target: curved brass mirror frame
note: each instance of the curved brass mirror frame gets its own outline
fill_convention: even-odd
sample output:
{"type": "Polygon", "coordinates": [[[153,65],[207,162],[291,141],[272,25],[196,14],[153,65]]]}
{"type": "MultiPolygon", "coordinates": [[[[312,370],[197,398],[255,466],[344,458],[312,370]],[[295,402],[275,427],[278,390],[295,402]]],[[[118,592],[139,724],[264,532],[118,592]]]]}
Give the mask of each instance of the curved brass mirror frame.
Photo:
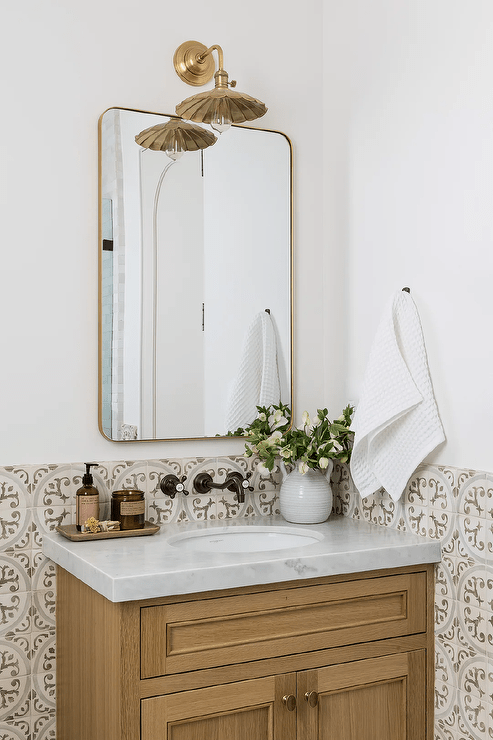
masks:
{"type": "MultiPolygon", "coordinates": [[[[100,433],[108,440],[114,442],[125,442],[129,441],[140,442],[159,441],[157,442],[188,441],[207,439],[231,439],[231,435],[222,434],[208,435],[165,437],[154,438],[146,437],[141,439],[131,438],[114,439],[106,434],[103,428],[103,299],[103,201],[102,178],[102,148],[103,144],[102,125],[104,115],[113,110],[176,118],[176,114],[159,113],[130,108],[116,107],[110,107],[101,114],[98,123],[98,184],[99,188],[98,209],[99,220],[98,263],[99,276],[98,287],[99,318],[98,325],[98,359],[99,371],[98,394],[98,423],[100,433]]],[[[293,148],[291,140],[283,132],[244,125],[233,125],[232,128],[263,132],[281,135],[286,141],[289,148],[289,251],[288,259],[289,289],[289,335],[289,357],[286,357],[286,364],[289,375],[290,395],[290,402],[292,409],[294,405],[294,276],[293,272],[294,262],[294,208],[293,185],[294,181],[293,170],[293,148]]]]}

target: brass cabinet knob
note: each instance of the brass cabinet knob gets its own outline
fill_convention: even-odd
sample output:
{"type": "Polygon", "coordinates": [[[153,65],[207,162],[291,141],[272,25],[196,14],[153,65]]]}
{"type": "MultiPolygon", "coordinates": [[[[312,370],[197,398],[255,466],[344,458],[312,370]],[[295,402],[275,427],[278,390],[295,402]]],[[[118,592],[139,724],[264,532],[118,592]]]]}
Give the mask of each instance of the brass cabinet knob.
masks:
{"type": "Polygon", "coordinates": [[[306,692],[304,696],[305,699],[308,703],[311,708],[316,707],[318,703],[318,693],[315,691],[309,691],[311,692],[306,692]]]}
{"type": "Polygon", "coordinates": [[[288,711],[294,711],[296,708],[296,698],[294,695],[290,694],[291,695],[285,695],[282,700],[288,711]]]}

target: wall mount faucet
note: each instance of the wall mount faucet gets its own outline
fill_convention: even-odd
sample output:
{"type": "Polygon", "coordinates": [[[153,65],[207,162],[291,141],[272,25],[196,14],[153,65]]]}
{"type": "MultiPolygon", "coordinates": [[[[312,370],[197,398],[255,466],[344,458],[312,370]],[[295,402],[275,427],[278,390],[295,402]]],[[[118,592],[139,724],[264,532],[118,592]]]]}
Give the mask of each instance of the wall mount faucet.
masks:
{"type": "Polygon", "coordinates": [[[249,483],[249,479],[253,473],[249,472],[244,478],[239,472],[232,472],[227,475],[226,480],[222,483],[214,483],[212,476],[208,473],[199,473],[195,478],[193,482],[193,486],[196,492],[202,494],[207,493],[212,489],[227,489],[236,492],[238,502],[242,504],[245,500],[245,492],[255,490],[249,483]]]}

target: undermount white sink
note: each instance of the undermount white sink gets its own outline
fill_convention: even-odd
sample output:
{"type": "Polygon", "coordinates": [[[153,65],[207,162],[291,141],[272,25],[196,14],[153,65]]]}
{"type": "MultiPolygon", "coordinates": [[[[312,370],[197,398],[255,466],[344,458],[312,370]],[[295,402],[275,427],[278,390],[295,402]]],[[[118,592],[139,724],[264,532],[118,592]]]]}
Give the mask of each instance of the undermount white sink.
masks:
{"type": "Polygon", "coordinates": [[[314,544],[324,539],[323,535],[315,531],[309,531],[299,528],[242,526],[229,529],[219,527],[191,533],[184,533],[170,538],[169,542],[172,546],[191,551],[227,553],[238,553],[268,551],[290,549],[314,544]]]}

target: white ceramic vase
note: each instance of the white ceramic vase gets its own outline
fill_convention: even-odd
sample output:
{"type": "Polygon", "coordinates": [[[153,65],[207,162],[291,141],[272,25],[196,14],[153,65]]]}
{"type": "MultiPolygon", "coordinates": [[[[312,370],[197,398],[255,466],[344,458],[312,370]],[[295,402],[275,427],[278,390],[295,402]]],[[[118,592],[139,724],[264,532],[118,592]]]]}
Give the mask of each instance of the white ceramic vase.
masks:
{"type": "Polygon", "coordinates": [[[281,461],[281,467],[283,474],[283,480],[280,490],[280,508],[281,514],[288,522],[303,524],[311,524],[323,522],[328,518],[332,510],[333,496],[330,481],[330,476],[333,466],[333,461],[329,458],[329,466],[324,473],[317,469],[310,469],[304,474],[300,473],[298,463],[289,474],[281,461]]]}

